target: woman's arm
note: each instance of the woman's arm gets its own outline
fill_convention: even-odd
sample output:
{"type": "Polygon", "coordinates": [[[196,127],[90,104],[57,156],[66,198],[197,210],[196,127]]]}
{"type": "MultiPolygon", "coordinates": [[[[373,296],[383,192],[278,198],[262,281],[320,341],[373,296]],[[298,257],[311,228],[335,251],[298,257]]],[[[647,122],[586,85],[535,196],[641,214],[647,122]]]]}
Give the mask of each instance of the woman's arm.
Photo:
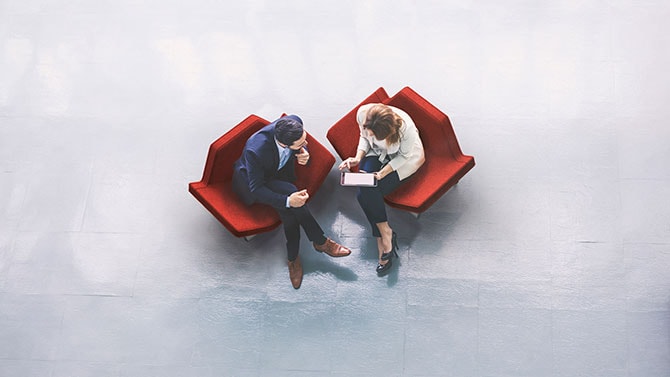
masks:
{"type": "Polygon", "coordinates": [[[339,166],[339,170],[350,169],[354,166],[357,166],[365,155],[366,153],[367,152],[362,150],[358,149],[355,157],[350,157],[345,159],[339,166]]]}
{"type": "Polygon", "coordinates": [[[402,135],[399,141],[399,149],[397,153],[393,159],[388,163],[395,171],[412,157],[414,153],[414,149],[417,144],[417,139],[420,139],[417,131],[408,127],[402,135]]]}
{"type": "Polygon", "coordinates": [[[381,170],[375,173],[377,180],[381,180],[382,179],[386,176],[394,171],[395,169],[392,168],[390,164],[386,164],[381,170]]]}
{"type": "Polygon", "coordinates": [[[409,115],[400,109],[394,108],[394,111],[402,117],[404,122],[404,128],[401,133],[400,143],[398,151],[394,157],[387,165],[393,170],[398,171],[401,180],[414,173],[425,161],[424,148],[418,130],[409,115]]]}

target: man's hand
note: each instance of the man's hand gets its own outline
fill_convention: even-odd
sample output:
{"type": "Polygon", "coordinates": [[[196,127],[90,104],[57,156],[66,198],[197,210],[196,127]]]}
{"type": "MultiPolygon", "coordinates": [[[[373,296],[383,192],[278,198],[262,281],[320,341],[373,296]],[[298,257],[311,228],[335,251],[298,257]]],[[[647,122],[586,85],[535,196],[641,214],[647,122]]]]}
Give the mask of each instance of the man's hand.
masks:
{"type": "Polygon", "coordinates": [[[310,156],[309,153],[306,148],[302,147],[300,151],[300,153],[296,154],[296,156],[298,164],[302,165],[306,165],[308,161],[310,156]]]}
{"type": "Polygon", "coordinates": [[[301,207],[304,205],[309,198],[309,194],[308,194],[306,189],[303,189],[303,190],[295,192],[290,195],[289,196],[289,203],[290,207],[296,208],[301,207]]]}

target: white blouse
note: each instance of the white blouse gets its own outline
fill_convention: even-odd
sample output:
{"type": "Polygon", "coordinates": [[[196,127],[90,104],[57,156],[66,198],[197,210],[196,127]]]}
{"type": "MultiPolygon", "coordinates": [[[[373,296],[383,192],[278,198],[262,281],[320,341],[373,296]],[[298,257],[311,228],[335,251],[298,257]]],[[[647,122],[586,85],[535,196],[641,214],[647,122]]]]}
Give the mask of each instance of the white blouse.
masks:
{"type": "Polygon", "coordinates": [[[357,120],[360,131],[358,150],[365,152],[365,156],[378,156],[380,162],[389,164],[398,173],[400,180],[407,178],[418,170],[425,160],[424,149],[417,129],[413,121],[406,112],[393,106],[389,106],[394,112],[402,118],[403,123],[400,129],[400,136],[399,143],[388,145],[385,140],[377,140],[374,136],[372,132],[363,128],[369,109],[376,104],[373,103],[360,106],[357,112],[357,120]]]}

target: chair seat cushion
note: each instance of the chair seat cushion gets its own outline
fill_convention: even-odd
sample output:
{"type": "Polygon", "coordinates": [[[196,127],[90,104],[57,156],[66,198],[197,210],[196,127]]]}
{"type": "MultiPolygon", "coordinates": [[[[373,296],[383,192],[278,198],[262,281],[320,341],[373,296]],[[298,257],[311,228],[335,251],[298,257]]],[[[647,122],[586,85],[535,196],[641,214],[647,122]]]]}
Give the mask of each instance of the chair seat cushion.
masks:
{"type": "Polygon", "coordinates": [[[192,183],[189,187],[189,191],[234,235],[238,237],[245,237],[277,228],[281,222],[278,213],[272,207],[262,204],[254,204],[250,206],[245,205],[233,191],[231,183],[228,181],[208,185],[200,184],[200,182],[192,183]]]}
{"type": "Polygon", "coordinates": [[[452,159],[442,156],[437,155],[435,156],[428,156],[423,166],[414,174],[408,178],[402,185],[392,192],[385,196],[385,200],[390,206],[401,209],[414,212],[422,212],[436,201],[470,169],[468,160],[462,161],[452,159]]]}

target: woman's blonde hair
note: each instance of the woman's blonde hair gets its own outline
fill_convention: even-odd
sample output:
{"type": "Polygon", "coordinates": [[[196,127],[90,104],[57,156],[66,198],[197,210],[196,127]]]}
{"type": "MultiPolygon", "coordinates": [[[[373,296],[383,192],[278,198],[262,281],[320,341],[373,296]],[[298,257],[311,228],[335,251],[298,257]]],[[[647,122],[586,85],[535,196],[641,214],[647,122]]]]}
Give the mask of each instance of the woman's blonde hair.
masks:
{"type": "Polygon", "coordinates": [[[378,140],[386,140],[388,144],[395,144],[399,142],[400,136],[400,129],[402,125],[402,118],[395,113],[390,107],[382,104],[375,104],[368,110],[365,122],[363,127],[370,130],[378,140]]]}

